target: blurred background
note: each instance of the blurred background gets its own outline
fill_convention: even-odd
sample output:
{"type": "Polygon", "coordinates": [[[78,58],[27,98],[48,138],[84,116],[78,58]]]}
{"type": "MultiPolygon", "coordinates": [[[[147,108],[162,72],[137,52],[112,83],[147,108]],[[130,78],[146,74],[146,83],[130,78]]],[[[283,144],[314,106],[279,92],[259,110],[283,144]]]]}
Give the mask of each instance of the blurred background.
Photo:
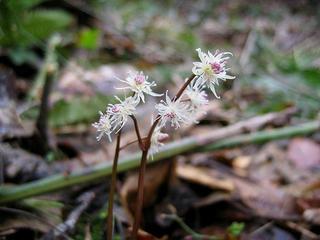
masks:
{"type": "MultiPolygon", "coordinates": [[[[113,87],[119,87],[116,77],[124,78],[129,71],[142,70],[157,84],[156,92],[164,92],[166,88],[173,94],[183,80],[191,74],[192,64],[198,58],[196,48],[213,52],[217,49],[234,53],[230,61],[230,73],[237,78],[221,84],[217,90],[221,100],[213,99],[207,107],[207,115],[201,116],[198,127],[186,127],[172,135],[171,141],[190,136],[199,136],[208,132],[231,127],[234,132],[229,136],[261,130],[292,126],[319,121],[320,99],[320,2],[316,0],[250,1],[169,0],[161,1],[136,0],[132,1],[114,0],[0,0],[0,181],[7,186],[19,185],[55,174],[68,174],[111,161],[114,145],[104,141],[97,143],[92,125],[116,94],[126,95],[113,87]]],[[[197,232],[208,235],[218,235],[225,239],[319,239],[320,211],[319,184],[320,148],[320,135],[318,127],[307,131],[302,126],[300,134],[309,136],[279,140],[275,138],[263,144],[254,144],[176,157],[153,165],[149,175],[151,182],[145,206],[144,230],[158,237],[166,235],[169,239],[202,239],[184,228],[179,219],[164,220],[159,216],[172,210],[197,232]],[[259,191],[271,194],[261,198],[259,191]],[[304,181],[309,184],[301,186],[304,181]]],[[[31,239],[66,239],[103,239],[107,191],[107,177],[100,181],[74,187],[69,192],[61,191],[42,198],[29,198],[0,209],[0,239],[20,239],[23,235],[31,239]],[[56,235],[54,226],[64,223],[73,211],[84,204],[88,204],[79,214],[75,225],[56,235]],[[96,197],[83,199],[89,191],[96,197]]],[[[136,172],[126,171],[120,175],[117,210],[117,239],[123,239],[136,193],[136,172]]],[[[142,126],[148,125],[157,99],[151,99],[137,111],[142,126]]],[[[125,129],[124,144],[132,141],[135,133],[130,125],[125,129]]],[[[137,150],[137,146],[131,146],[122,153],[124,157],[137,150]]]]}

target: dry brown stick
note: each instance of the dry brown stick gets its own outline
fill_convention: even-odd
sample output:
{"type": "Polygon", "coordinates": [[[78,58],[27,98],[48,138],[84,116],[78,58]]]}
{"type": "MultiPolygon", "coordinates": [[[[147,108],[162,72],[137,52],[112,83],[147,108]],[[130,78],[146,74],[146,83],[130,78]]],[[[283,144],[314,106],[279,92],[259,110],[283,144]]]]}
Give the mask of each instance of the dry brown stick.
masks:
{"type": "Polygon", "coordinates": [[[314,233],[300,225],[294,222],[290,221],[289,221],[285,223],[285,225],[295,231],[299,232],[306,237],[312,240],[316,240],[319,239],[320,236],[314,233]]]}

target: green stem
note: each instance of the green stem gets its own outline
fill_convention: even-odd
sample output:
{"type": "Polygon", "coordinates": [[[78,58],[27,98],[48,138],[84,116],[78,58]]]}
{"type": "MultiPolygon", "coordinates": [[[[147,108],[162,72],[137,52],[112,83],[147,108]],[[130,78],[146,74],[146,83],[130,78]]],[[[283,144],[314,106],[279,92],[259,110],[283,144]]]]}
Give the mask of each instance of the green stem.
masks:
{"type": "MultiPolygon", "coordinates": [[[[211,151],[224,148],[229,148],[246,144],[255,143],[261,143],[273,140],[280,139],[309,134],[314,132],[320,130],[320,124],[318,121],[314,121],[294,126],[286,127],[270,130],[261,131],[249,134],[245,134],[226,138],[212,143],[207,138],[204,144],[200,137],[193,136],[166,145],[156,154],[151,162],[152,163],[181,154],[192,151],[211,151]]],[[[59,174],[18,186],[12,187],[0,187],[0,204],[3,204],[27,198],[60,190],[69,187],[92,182],[100,180],[104,177],[110,175],[112,171],[112,163],[108,163],[100,164],[93,167],[87,168],[81,171],[75,172],[67,176],[63,174],[59,174]]],[[[140,163],[141,153],[136,153],[119,160],[118,168],[118,172],[123,172],[138,167],[140,163]]]]}
{"type": "Polygon", "coordinates": [[[40,88],[44,85],[46,78],[47,74],[51,72],[52,68],[56,68],[58,63],[56,53],[56,49],[60,43],[61,42],[61,38],[57,35],[53,35],[49,40],[47,45],[46,52],[45,61],[43,65],[40,69],[28,97],[29,100],[33,100],[33,99],[37,98],[38,93],[40,88]]]}

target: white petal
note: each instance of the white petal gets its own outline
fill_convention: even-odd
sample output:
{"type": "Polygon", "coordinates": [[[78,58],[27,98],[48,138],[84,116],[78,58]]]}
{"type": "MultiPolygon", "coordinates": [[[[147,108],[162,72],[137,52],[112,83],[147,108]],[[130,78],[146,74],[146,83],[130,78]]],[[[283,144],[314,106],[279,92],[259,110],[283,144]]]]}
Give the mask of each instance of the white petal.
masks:
{"type": "Polygon", "coordinates": [[[210,84],[209,87],[210,89],[217,99],[220,99],[220,96],[217,95],[214,84],[210,84]]]}

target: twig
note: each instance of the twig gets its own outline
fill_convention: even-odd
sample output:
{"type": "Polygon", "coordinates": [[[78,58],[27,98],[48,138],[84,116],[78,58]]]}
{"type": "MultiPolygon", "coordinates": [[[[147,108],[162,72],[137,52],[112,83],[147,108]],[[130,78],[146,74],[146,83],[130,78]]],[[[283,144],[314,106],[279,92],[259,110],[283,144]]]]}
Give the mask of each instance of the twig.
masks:
{"type": "MultiPolygon", "coordinates": [[[[205,143],[203,141],[203,137],[195,136],[186,138],[166,145],[162,148],[154,156],[152,163],[191,151],[196,152],[203,151],[212,151],[214,150],[250,144],[262,143],[278,139],[283,139],[295,136],[306,135],[320,130],[320,121],[313,121],[302,124],[270,130],[261,131],[248,134],[244,134],[231,137],[230,136],[222,140],[213,139],[216,142],[210,142],[207,137],[205,143]]],[[[70,173],[67,177],[63,174],[57,174],[44,179],[35,181],[14,187],[0,187],[0,204],[3,204],[59,190],[72,186],[87,183],[91,183],[110,175],[112,171],[112,164],[108,162],[76,172],[70,173]]],[[[139,166],[141,154],[136,153],[119,160],[118,172],[123,172],[135,168],[139,166]]]]}
{"type": "Polygon", "coordinates": [[[107,217],[107,240],[112,240],[113,232],[113,210],[114,194],[116,185],[117,171],[118,162],[120,149],[121,131],[122,130],[120,130],[117,136],[117,139],[115,153],[112,168],[111,184],[109,194],[108,208],[107,217]]]}
{"type": "Polygon", "coordinates": [[[302,239],[303,237],[304,236],[308,238],[308,239],[313,240],[319,239],[320,236],[307,229],[300,225],[291,221],[289,221],[285,223],[285,225],[295,231],[300,232],[303,236],[301,236],[302,239]]]}
{"type": "Polygon", "coordinates": [[[85,192],[85,193],[79,196],[77,200],[79,202],[79,206],[78,206],[69,214],[67,218],[64,222],[60,224],[42,238],[42,240],[57,239],[62,236],[72,232],[81,215],[88,207],[91,203],[95,197],[95,193],[93,192],[85,192]]]}
{"type": "Polygon", "coordinates": [[[272,226],[274,223],[273,221],[269,221],[271,222],[266,222],[268,223],[264,224],[258,228],[256,229],[252,232],[247,235],[251,238],[252,238],[256,235],[259,234],[272,226]]]}

